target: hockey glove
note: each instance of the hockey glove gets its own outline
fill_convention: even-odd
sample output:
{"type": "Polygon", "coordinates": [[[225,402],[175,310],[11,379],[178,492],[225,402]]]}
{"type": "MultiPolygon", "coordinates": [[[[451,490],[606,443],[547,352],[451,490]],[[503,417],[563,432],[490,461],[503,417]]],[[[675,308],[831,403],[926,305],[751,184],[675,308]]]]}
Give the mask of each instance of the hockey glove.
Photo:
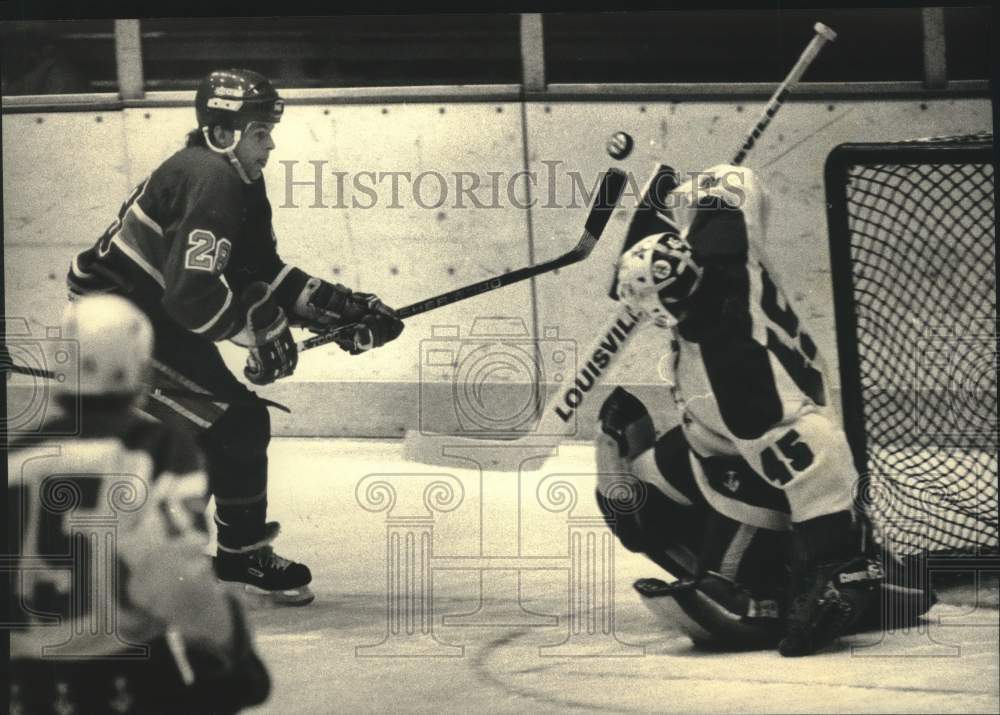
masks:
{"type": "Polygon", "coordinates": [[[282,309],[275,303],[269,286],[263,282],[256,282],[247,287],[241,295],[241,302],[247,308],[246,331],[249,341],[249,353],[243,375],[254,385],[265,385],[292,374],[297,364],[297,349],[290,332],[288,322],[282,309]]]}
{"type": "Polygon", "coordinates": [[[343,336],[336,339],[336,343],[344,350],[354,356],[381,346],[397,338],[402,332],[404,325],[394,314],[373,313],[365,316],[348,330],[344,331],[343,336]]]}
{"type": "Polygon", "coordinates": [[[309,279],[292,308],[292,322],[316,332],[326,332],[333,328],[345,326],[361,322],[366,316],[373,315],[395,318],[395,313],[389,308],[374,294],[355,292],[340,284],[326,282],[318,278],[314,277],[309,279]]]}
{"type": "Polygon", "coordinates": [[[343,285],[331,283],[313,277],[308,280],[291,309],[293,323],[317,332],[323,332],[338,325],[353,321],[344,319],[344,314],[347,312],[351,291],[343,285]]]}

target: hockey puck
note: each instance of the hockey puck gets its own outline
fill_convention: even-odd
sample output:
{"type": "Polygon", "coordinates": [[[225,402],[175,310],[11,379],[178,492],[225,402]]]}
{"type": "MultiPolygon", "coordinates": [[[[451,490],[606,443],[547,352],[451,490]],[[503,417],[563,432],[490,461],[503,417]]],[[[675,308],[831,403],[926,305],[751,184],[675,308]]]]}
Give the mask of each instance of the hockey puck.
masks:
{"type": "Polygon", "coordinates": [[[606,146],[607,153],[613,158],[617,160],[623,160],[629,156],[634,146],[634,142],[631,136],[625,132],[620,131],[613,134],[609,139],[606,146]]]}

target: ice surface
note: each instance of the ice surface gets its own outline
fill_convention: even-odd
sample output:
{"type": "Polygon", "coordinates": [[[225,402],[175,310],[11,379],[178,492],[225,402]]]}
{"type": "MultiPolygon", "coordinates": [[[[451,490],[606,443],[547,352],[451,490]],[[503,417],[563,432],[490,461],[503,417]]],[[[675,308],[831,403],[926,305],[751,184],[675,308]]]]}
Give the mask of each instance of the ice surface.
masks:
{"type": "Polygon", "coordinates": [[[271,700],[255,712],[292,713],[369,712],[553,712],[576,711],[681,712],[998,712],[998,616],[995,607],[936,605],[924,626],[906,633],[853,635],[819,656],[785,660],[773,652],[726,654],[696,650],[680,633],[663,631],[630,588],[636,577],[663,575],[656,566],[610,542],[593,503],[594,467],[591,450],[583,444],[566,445],[537,472],[519,474],[441,468],[404,461],[401,442],[278,438],[271,445],[270,515],[284,524],[277,551],[311,566],[316,601],[308,607],[252,611],[259,647],[275,680],[271,700]]]}

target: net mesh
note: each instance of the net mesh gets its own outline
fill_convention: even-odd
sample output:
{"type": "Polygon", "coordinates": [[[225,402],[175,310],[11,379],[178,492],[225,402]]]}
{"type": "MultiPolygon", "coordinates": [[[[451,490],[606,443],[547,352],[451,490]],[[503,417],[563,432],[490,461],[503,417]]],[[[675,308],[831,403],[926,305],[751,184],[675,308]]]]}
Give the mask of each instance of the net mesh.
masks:
{"type": "MultiPolygon", "coordinates": [[[[884,161],[891,153],[881,152],[872,163],[853,156],[846,168],[846,210],[856,329],[858,380],[863,411],[869,481],[865,503],[878,541],[901,555],[929,552],[995,553],[997,549],[997,342],[994,187],[993,163],[951,163],[946,152],[912,162],[912,152],[899,162],[884,161]]],[[[906,143],[908,147],[961,145],[992,138],[979,136],[947,138],[906,143]]]]}

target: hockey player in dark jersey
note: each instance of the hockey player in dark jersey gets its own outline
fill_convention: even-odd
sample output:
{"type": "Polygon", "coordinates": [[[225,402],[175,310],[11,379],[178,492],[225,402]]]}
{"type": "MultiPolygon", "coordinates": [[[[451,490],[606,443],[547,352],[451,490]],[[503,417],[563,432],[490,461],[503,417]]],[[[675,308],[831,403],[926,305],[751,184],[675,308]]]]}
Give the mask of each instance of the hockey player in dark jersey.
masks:
{"type": "Polygon", "coordinates": [[[224,580],[242,584],[282,603],[303,604],[311,601],[309,568],[276,555],[271,545],[278,531],[278,522],[267,522],[267,449],[272,431],[266,406],[225,366],[215,342],[229,339],[249,349],[244,376],[256,386],[293,374],[298,355],[288,326],[298,326],[320,332],[342,326],[353,326],[337,344],[353,355],[378,347],[398,337],[404,325],[376,296],[313,277],[279,259],[262,171],[274,146],[270,130],[281,120],[284,104],[267,78],[248,70],[213,71],[200,83],[195,100],[198,128],[189,135],[186,147],[169,158],[135,188],[97,244],[73,258],[68,278],[71,296],[97,292],[125,293],[150,317],[156,332],[153,386],[166,389],[152,393],[145,410],[158,419],[180,419],[193,428],[206,455],[210,487],[215,499],[218,531],[217,575],[224,580]],[[206,398],[176,397],[178,391],[205,393],[206,398]]]}
{"type": "Polygon", "coordinates": [[[124,297],[90,295],[68,306],[62,337],[79,342],[79,388],[56,387],[63,414],[49,419],[37,435],[13,441],[8,448],[8,532],[7,579],[10,637],[10,713],[230,713],[266,700],[270,687],[267,671],[254,651],[240,602],[214,579],[204,551],[208,538],[204,514],[208,485],[198,450],[189,434],[145,417],[134,409],[141,404],[154,340],[149,319],[124,297]]]}
{"type": "Polygon", "coordinates": [[[725,647],[777,646],[783,656],[801,656],[820,650],[839,635],[878,621],[882,587],[911,600],[911,613],[924,611],[931,604],[925,592],[883,583],[881,563],[864,552],[852,497],[857,478],[849,445],[827,397],[823,365],[815,345],[784,296],[764,253],[767,202],[758,178],[748,169],[722,164],[677,188],[661,208],[684,203],[689,209],[676,215],[662,209],[620,260],[616,284],[619,298],[661,330],[669,357],[659,363],[682,424],[658,437],[645,404],[623,389],[615,389],[600,411],[598,503],[625,547],[645,554],[682,581],[669,585],[654,579],[638,581],[635,587],[654,610],[665,615],[697,641],[725,647]]]}

